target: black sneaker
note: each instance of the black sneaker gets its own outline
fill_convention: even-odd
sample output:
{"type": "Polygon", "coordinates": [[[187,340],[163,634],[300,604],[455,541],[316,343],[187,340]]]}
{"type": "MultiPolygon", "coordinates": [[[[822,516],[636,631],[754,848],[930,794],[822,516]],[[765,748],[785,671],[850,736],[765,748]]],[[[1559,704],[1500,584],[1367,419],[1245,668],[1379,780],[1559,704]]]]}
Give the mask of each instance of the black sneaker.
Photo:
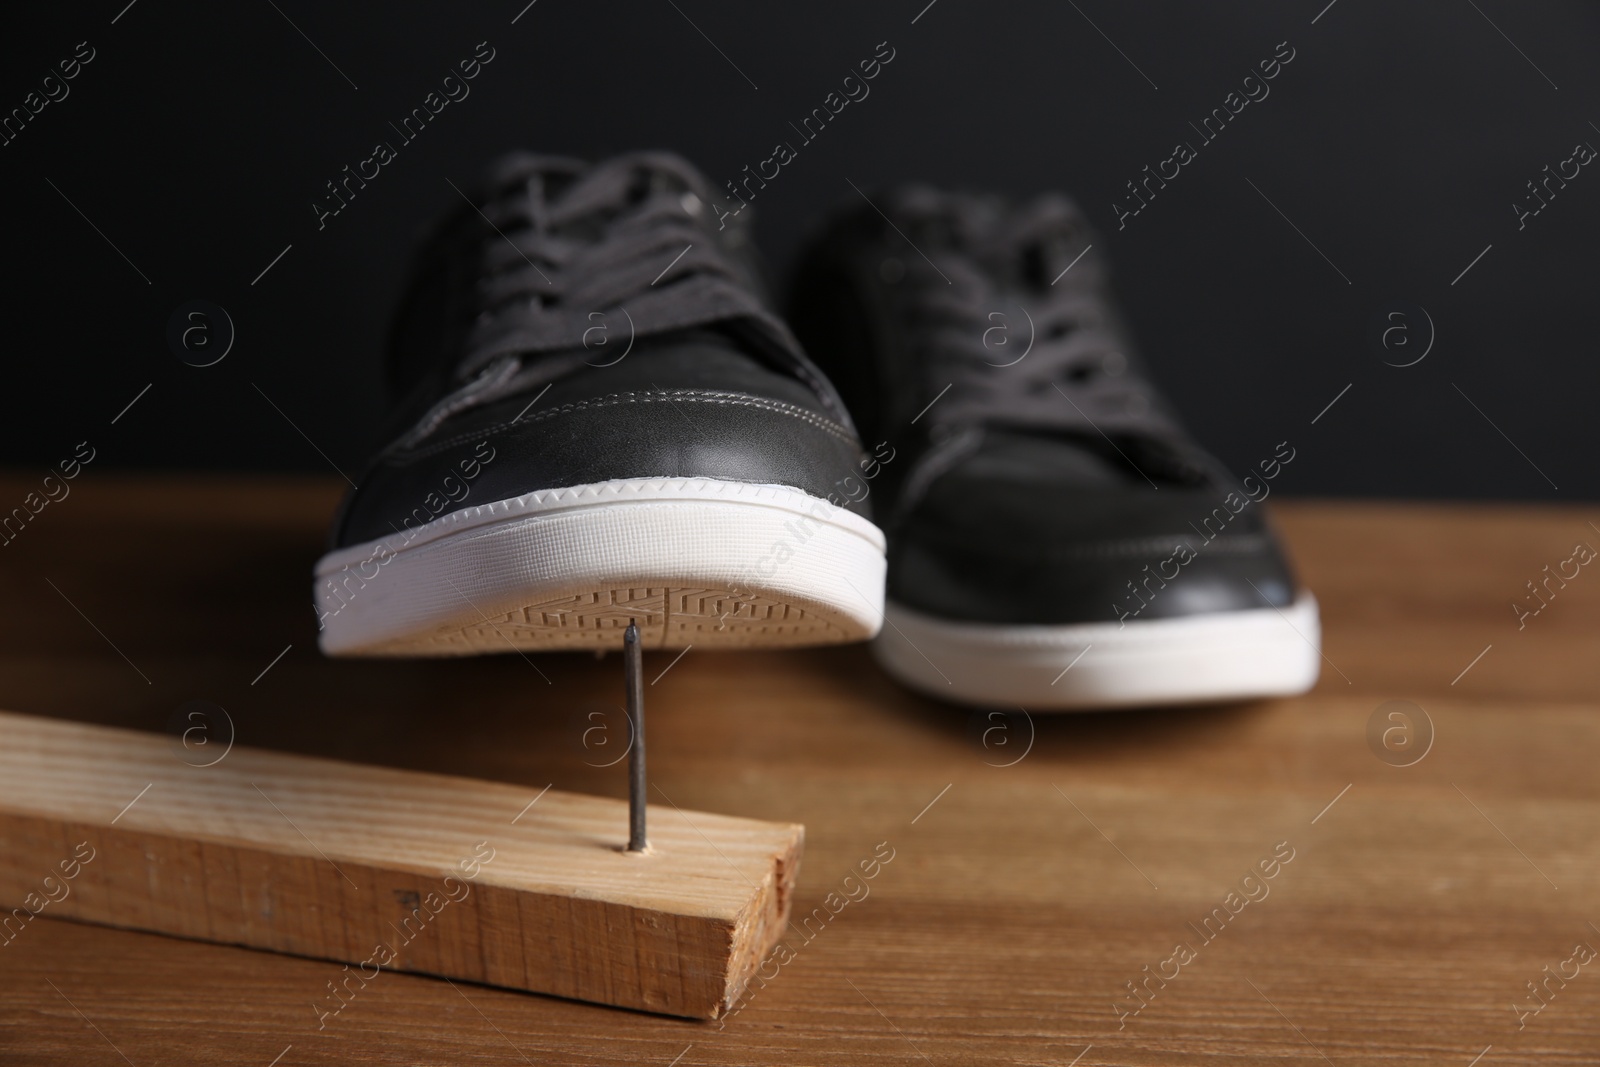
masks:
{"type": "Polygon", "coordinates": [[[1061,197],[1044,197],[1025,204],[910,187],[840,215],[803,257],[790,318],[797,332],[840,388],[868,440],[893,457],[872,484],[890,541],[887,625],[873,647],[884,668],[911,687],[948,699],[1031,709],[1097,708],[1205,701],[1304,692],[1318,677],[1320,632],[1315,600],[1299,589],[1260,504],[1294,451],[1290,443],[1266,443],[1260,467],[1240,483],[1188,439],[1144,375],[1107,297],[1103,266],[1079,211],[1061,197]]]}
{"type": "Polygon", "coordinates": [[[394,393],[404,397],[391,442],[368,467],[336,516],[330,550],[316,566],[315,596],[323,650],[331,654],[446,655],[496,651],[617,647],[630,620],[637,621],[648,647],[778,647],[870,638],[881,623],[884,541],[861,500],[836,486],[860,471],[863,450],[839,397],[760,296],[744,225],[717,212],[706,180],[676,156],[637,153],[597,165],[523,154],[498,163],[483,195],[443,220],[427,242],[395,325],[388,366],[394,393]]]}

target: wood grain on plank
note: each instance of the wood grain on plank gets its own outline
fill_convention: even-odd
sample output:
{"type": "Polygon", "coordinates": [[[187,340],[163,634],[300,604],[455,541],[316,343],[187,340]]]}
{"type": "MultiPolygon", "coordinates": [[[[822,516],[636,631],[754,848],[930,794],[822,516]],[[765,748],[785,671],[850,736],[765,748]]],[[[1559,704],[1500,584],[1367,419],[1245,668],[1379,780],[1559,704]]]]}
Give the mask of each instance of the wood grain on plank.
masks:
{"type": "Polygon", "coordinates": [[[650,852],[625,852],[627,804],[616,800],[239,748],[212,767],[196,767],[176,758],[167,737],[0,712],[0,896],[12,937],[37,913],[351,963],[320,1001],[333,1014],[383,969],[419,972],[681,1016],[713,1018],[733,1003],[786,921],[803,835],[801,826],[652,807],[650,852]]]}

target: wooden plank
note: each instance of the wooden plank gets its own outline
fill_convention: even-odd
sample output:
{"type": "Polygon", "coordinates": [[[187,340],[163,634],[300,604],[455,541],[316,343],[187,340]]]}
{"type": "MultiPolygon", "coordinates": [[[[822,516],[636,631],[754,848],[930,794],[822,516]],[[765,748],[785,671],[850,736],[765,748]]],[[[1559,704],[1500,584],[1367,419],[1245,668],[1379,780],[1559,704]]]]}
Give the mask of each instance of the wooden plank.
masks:
{"type": "Polygon", "coordinates": [[[0,907],[0,939],[10,942],[37,916],[74,919],[340,961],[349,965],[312,1002],[325,1026],[387,970],[412,971],[673,1015],[713,1019],[734,1003],[787,921],[803,837],[803,827],[665,808],[650,808],[650,852],[626,853],[627,803],[615,800],[236,747],[212,767],[195,767],[177,758],[166,737],[0,712],[0,907]]]}

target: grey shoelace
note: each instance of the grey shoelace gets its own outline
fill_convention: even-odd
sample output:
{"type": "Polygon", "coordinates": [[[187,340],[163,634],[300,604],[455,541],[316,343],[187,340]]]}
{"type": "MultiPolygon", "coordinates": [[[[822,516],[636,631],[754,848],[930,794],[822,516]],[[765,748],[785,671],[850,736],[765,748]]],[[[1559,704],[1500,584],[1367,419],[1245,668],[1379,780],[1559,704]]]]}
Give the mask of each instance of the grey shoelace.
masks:
{"type": "Polygon", "coordinates": [[[1063,198],[1050,195],[1013,208],[991,198],[942,193],[918,188],[897,195],[891,211],[916,245],[926,243],[930,263],[917,256],[907,257],[903,304],[913,336],[919,389],[904,402],[907,419],[948,384],[948,393],[925,416],[932,424],[998,426],[1172,438],[1180,433],[1150,383],[1140,374],[1107,299],[1104,261],[1086,246],[1091,241],[1079,210],[1063,198]]]}
{"type": "Polygon", "coordinates": [[[850,422],[833,389],[805,357],[787,327],[761,301],[749,266],[732,250],[743,232],[718,232],[714,197],[706,180],[681,158],[666,153],[635,153],[592,166],[571,159],[523,154],[503,158],[492,170],[489,193],[474,204],[491,228],[475,251],[476,261],[463,272],[476,288],[469,303],[478,311],[454,374],[455,387],[396,447],[410,448],[452,414],[539,386],[612,355],[595,356],[583,343],[600,315],[620,340],[608,342],[618,352],[632,339],[701,327],[717,327],[738,338],[746,348],[809,384],[842,425],[850,422]]]}

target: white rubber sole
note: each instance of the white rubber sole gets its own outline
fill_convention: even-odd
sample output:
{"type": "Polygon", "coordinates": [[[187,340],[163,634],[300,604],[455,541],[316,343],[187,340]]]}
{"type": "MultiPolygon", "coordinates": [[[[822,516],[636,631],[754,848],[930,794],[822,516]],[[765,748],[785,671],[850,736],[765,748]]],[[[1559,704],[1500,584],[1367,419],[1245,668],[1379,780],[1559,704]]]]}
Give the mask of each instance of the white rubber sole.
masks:
{"type": "Polygon", "coordinates": [[[1117,623],[1049,626],[964,624],[937,619],[891,603],[886,608],[886,626],[873,645],[873,653],[889,674],[915,690],[946,700],[1037,711],[1079,711],[1207,702],[1300,694],[1313,687],[1320,669],[1320,624],[1316,600],[1304,592],[1290,607],[1215,613],[1193,617],[1117,623]]]}
{"type": "Polygon", "coordinates": [[[778,648],[870,639],[881,625],[885,566],[883,533],[869,521],[795,488],[706,479],[622,479],[543,491],[457,511],[394,536],[330,552],[315,567],[315,591],[323,651],[331,655],[441,656],[510,651],[618,648],[629,621],[637,621],[646,648],[778,648]]]}

